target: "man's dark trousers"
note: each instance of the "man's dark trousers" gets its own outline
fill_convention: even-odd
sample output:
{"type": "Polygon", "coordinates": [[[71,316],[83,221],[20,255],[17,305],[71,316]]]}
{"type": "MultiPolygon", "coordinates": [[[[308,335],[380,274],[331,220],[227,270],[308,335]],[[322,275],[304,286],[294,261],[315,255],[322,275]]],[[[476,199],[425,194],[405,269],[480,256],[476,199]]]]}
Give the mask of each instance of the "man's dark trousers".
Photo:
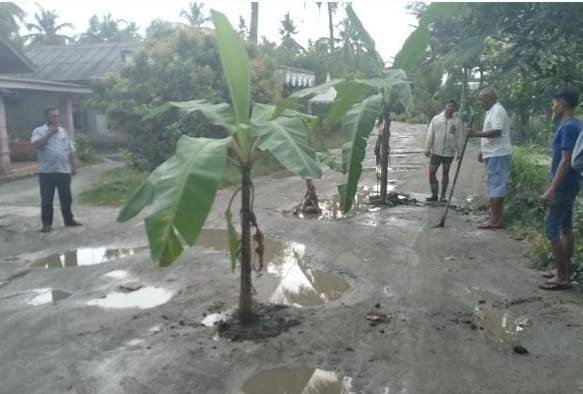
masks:
{"type": "Polygon", "coordinates": [[[69,224],[73,222],[73,215],[71,209],[72,200],[71,189],[71,174],[65,173],[39,173],[39,177],[41,200],[41,217],[43,226],[51,226],[53,219],[53,203],[55,188],[58,190],[59,199],[62,213],[65,225],[69,224]]]}

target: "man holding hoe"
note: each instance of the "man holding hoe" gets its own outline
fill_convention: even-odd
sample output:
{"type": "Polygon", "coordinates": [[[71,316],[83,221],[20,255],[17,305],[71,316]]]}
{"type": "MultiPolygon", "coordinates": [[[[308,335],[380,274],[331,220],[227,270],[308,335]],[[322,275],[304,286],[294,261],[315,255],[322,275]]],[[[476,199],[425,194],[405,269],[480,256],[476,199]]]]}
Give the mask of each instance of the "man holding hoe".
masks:
{"type": "Polygon", "coordinates": [[[457,153],[458,161],[461,157],[461,151],[463,142],[464,128],[462,121],[453,115],[457,110],[457,103],[452,99],[447,101],[443,111],[439,114],[433,117],[428,129],[424,153],[426,157],[430,158],[429,173],[429,181],[432,195],[425,200],[433,202],[438,200],[439,184],[436,175],[440,166],[442,166],[442,172],[440,201],[446,202],[446,193],[449,182],[449,173],[452,162],[457,153]]]}

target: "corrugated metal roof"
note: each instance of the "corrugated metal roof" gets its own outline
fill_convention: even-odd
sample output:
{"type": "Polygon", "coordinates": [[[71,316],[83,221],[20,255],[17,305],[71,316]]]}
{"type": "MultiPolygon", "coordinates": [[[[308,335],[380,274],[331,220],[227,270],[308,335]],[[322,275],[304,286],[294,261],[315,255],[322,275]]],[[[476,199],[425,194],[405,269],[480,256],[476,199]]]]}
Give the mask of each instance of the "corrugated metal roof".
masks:
{"type": "Polygon", "coordinates": [[[6,39],[0,36],[0,73],[19,73],[28,72],[33,70],[33,66],[29,59],[28,59],[6,39]]]}
{"type": "Polygon", "coordinates": [[[87,82],[103,78],[112,75],[118,75],[125,64],[122,57],[122,53],[130,53],[138,51],[143,45],[139,42],[124,43],[83,44],[65,45],[39,45],[29,48],[26,53],[35,66],[35,73],[25,75],[35,79],[58,81],[66,81],[87,82]]]}

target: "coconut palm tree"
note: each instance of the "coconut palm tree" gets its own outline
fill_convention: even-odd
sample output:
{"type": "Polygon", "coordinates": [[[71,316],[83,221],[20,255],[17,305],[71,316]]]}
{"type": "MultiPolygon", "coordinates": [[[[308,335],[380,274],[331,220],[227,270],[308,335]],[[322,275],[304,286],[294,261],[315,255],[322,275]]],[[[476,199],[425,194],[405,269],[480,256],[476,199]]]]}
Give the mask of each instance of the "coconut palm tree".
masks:
{"type": "Polygon", "coordinates": [[[204,16],[203,12],[204,4],[205,3],[190,2],[187,10],[181,10],[180,16],[185,18],[191,26],[199,28],[206,22],[210,19],[204,16]]]}
{"type": "Polygon", "coordinates": [[[60,45],[64,45],[73,38],[71,37],[60,33],[66,28],[73,28],[73,25],[69,23],[65,23],[57,24],[58,15],[52,10],[46,10],[39,5],[39,12],[34,14],[35,23],[27,23],[26,26],[31,33],[24,37],[25,39],[29,40],[29,45],[43,44],[48,45],[53,44],[60,45]]]}
{"type": "Polygon", "coordinates": [[[259,3],[257,2],[251,2],[251,13],[250,30],[249,37],[250,41],[256,45],[257,45],[258,39],[258,23],[259,3]]]}
{"type": "Polygon", "coordinates": [[[18,35],[19,27],[18,22],[22,22],[25,15],[25,13],[19,6],[12,2],[0,2],[0,36],[8,38],[14,40],[18,35]]]}

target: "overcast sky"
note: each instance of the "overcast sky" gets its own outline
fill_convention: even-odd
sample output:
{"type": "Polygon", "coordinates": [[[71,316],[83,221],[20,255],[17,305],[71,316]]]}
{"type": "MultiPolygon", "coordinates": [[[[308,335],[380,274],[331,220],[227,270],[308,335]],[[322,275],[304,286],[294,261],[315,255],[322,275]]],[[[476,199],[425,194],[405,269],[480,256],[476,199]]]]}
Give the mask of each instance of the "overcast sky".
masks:
{"type": "MultiPolygon", "coordinates": [[[[99,16],[110,13],[114,18],[136,22],[143,29],[148,26],[151,20],[159,18],[171,21],[180,21],[180,11],[188,7],[188,0],[129,1],[117,0],[78,0],[74,1],[54,0],[43,0],[41,1],[16,1],[27,13],[26,21],[31,22],[38,8],[36,4],[42,3],[43,8],[56,11],[60,17],[59,22],[68,22],[74,24],[74,31],[68,31],[67,34],[76,34],[86,30],[89,18],[95,14],[99,16]]],[[[387,60],[394,56],[416,23],[416,19],[405,11],[406,1],[357,0],[352,2],[354,9],[373,38],[381,55],[387,60]]],[[[299,0],[271,0],[259,2],[259,37],[264,36],[273,41],[279,41],[279,33],[280,21],[288,10],[300,33],[295,38],[304,46],[310,38],[315,39],[328,35],[328,26],[326,5],[319,11],[315,2],[299,0]]],[[[203,0],[207,14],[212,7],[227,15],[236,28],[239,22],[239,15],[243,16],[249,26],[250,12],[250,2],[238,0],[203,0]]],[[[335,23],[339,23],[345,15],[342,5],[335,16],[335,23]]]]}

